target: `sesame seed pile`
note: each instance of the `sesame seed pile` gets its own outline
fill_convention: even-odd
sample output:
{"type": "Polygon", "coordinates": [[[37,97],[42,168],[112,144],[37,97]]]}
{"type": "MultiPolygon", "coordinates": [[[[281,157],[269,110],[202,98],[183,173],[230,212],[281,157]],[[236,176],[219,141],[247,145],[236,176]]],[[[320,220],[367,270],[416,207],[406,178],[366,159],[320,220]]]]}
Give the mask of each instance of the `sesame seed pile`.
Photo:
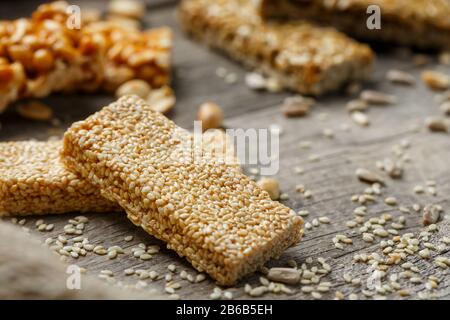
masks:
{"type": "Polygon", "coordinates": [[[198,270],[210,274],[219,284],[228,285],[235,283],[239,278],[263,265],[269,258],[278,256],[289,246],[298,242],[301,236],[302,219],[290,209],[279,203],[271,200],[268,193],[260,189],[255,182],[244,175],[236,167],[217,162],[214,157],[207,153],[194,161],[191,157],[197,148],[190,149],[181,143],[192,140],[191,135],[160,114],[156,113],[142,100],[135,96],[125,96],[83,121],[75,123],[65,134],[62,157],[65,164],[101,189],[105,197],[120,204],[126,211],[129,219],[156,237],[167,242],[168,247],[187,259],[198,270]]]}
{"type": "Polygon", "coordinates": [[[59,153],[62,147],[62,141],[49,141],[45,142],[29,141],[11,142],[0,143],[0,216],[59,213],[78,211],[83,212],[105,212],[121,210],[119,206],[107,200],[101,196],[99,190],[84,179],[80,179],[78,175],[67,170],[60,161],[59,153]]]}

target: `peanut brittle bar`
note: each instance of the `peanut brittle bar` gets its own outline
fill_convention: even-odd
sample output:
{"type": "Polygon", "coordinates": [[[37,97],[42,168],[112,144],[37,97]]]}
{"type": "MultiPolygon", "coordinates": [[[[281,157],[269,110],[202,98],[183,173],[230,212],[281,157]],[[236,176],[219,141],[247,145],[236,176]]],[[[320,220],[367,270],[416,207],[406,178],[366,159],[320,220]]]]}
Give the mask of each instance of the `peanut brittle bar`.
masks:
{"type": "Polygon", "coordinates": [[[278,256],[288,247],[298,242],[301,236],[302,219],[290,209],[279,203],[271,200],[267,192],[262,190],[233,164],[223,163],[208,152],[201,152],[193,141],[193,136],[162,115],[152,111],[150,106],[136,96],[125,96],[83,121],[75,123],[65,134],[62,158],[66,166],[101,189],[103,196],[117,203],[126,210],[129,219],[152,235],[166,242],[168,247],[187,259],[198,270],[210,274],[219,284],[230,285],[246,274],[255,270],[272,257],[278,256]]]}
{"type": "Polygon", "coordinates": [[[384,41],[427,48],[450,49],[450,2],[446,0],[355,0],[261,0],[261,12],[264,17],[291,18],[307,19],[320,23],[333,26],[343,31],[359,38],[374,41],[384,41]],[[369,29],[366,24],[369,17],[367,10],[370,5],[377,5],[381,10],[381,29],[369,29]]]}
{"type": "Polygon", "coordinates": [[[79,211],[84,212],[97,212],[122,211],[120,207],[102,197],[98,189],[75,174],[67,170],[60,161],[60,152],[62,148],[62,141],[49,141],[45,142],[31,141],[21,141],[19,142],[6,142],[0,143],[0,216],[60,213],[79,211]]]}
{"type": "Polygon", "coordinates": [[[99,39],[78,29],[69,29],[66,25],[65,3],[56,2],[56,3],[43,5],[36,11],[30,19],[23,18],[11,21],[0,21],[0,67],[7,72],[15,65],[21,66],[15,68],[16,79],[21,81],[15,81],[8,77],[0,81],[0,92],[8,92],[8,85],[15,83],[14,92],[0,106],[0,110],[4,109],[7,104],[24,97],[41,97],[46,96],[52,92],[88,89],[95,89],[100,86],[102,79],[103,60],[102,55],[102,44],[99,39]]]}
{"type": "Polygon", "coordinates": [[[126,81],[133,79],[141,79],[146,81],[154,88],[158,88],[170,83],[171,50],[172,44],[172,33],[170,29],[165,27],[151,29],[143,31],[138,31],[126,29],[111,22],[102,21],[89,24],[85,27],[85,31],[89,34],[96,35],[101,35],[105,41],[104,68],[104,76],[103,87],[108,90],[113,90],[126,81]]]}
{"type": "Polygon", "coordinates": [[[160,28],[144,31],[131,30],[110,22],[94,22],[76,27],[68,26],[69,16],[66,12],[68,4],[60,1],[41,5],[33,14],[31,18],[25,18],[9,21],[0,21],[0,113],[10,104],[22,98],[33,97],[44,97],[54,92],[81,91],[93,91],[102,89],[113,90],[126,81],[132,79],[143,79],[155,88],[168,84],[170,80],[170,55],[172,36],[170,29],[160,28]]]}
{"type": "Polygon", "coordinates": [[[370,74],[374,56],[369,47],[359,43],[338,32],[331,29],[318,27],[305,22],[280,23],[263,21],[257,12],[258,7],[248,0],[183,0],[179,7],[179,18],[184,29],[210,46],[222,49],[235,59],[276,79],[285,87],[301,93],[317,95],[335,90],[347,83],[363,79],[370,74]]]}

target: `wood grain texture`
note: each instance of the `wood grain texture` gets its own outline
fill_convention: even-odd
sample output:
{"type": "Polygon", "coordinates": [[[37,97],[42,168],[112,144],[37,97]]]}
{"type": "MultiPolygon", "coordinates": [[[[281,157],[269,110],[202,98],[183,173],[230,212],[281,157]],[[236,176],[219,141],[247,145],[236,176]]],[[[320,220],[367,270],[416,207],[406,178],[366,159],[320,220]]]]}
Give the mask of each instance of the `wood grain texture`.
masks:
{"type": "MultiPolygon", "coordinates": [[[[288,119],[283,116],[278,105],[290,93],[277,93],[255,92],[246,87],[244,80],[245,70],[233,61],[190,40],[182,34],[176,21],[173,1],[149,1],[146,26],[169,25],[175,32],[175,43],[173,84],[177,97],[177,106],[170,116],[179,126],[192,129],[198,105],[205,101],[215,101],[224,108],[226,128],[266,128],[274,123],[283,128],[280,144],[280,170],[276,177],[289,197],[284,203],[296,210],[305,209],[311,211],[307,221],[322,216],[329,216],[333,222],[306,232],[304,239],[298,246],[291,248],[278,260],[269,262],[268,266],[285,266],[290,258],[301,264],[309,257],[325,257],[334,271],[323,279],[334,284],[330,293],[322,296],[328,299],[333,298],[335,289],[346,293],[361,293],[361,287],[348,285],[341,279],[344,272],[364,277],[368,266],[351,264],[354,253],[375,251],[377,246],[363,242],[360,235],[350,233],[344,222],[353,218],[352,210],[359,205],[350,201],[351,195],[361,193],[367,186],[356,179],[354,172],[359,166],[375,170],[375,161],[392,156],[392,148],[406,138],[412,143],[407,152],[412,159],[406,166],[403,178],[398,180],[386,178],[387,184],[379,201],[369,206],[369,217],[376,217],[383,213],[391,213],[395,217],[402,215],[397,208],[385,205],[382,200],[385,196],[394,195],[400,205],[440,203],[446,212],[450,214],[450,139],[448,134],[430,134],[422,124],[426,116],[440,114],[438,104],[433,100],[435,93],[428,90],[420,81],[420,68],[413,66],[410,58],[384,48],[380,51],[374,76],[364,87],[395,94],[400,100],[396,105],[370,108],[371,127],[361,128],[352,123],[344,106],[349,97],[342,93],[320,98],[311,115],[304,118],[288,119]],[[412,72],[418,81],[415,87],[397,86],[384,81],[385,71],[395,67],[412,72]],[[438,196],[417,195],[412,192],[413,187],[431,179],[437,181],[438,196]],[[334,248],[331,238],[340,233],[346,233],[355,243],[340,250],[334,248]],[[214,74],[218,67],[223,67],[239,76],[236,83],[228,84],[214,74]],[[295,192],[295,186],[301,183],[314,193],[309,200],[295,192]],[[321,132],[326,128],[332,129],[335,134],[334,139],[325,138],[321,132]],[[311,149],[301,149],[300,141],[312,141],[311,149]],[[296,166],[304,168],[306,172],[302,175],[293,173],[296,166]],[[319,155],[319,161],[310,162],[310,155],[319,155]],[[349,125],[350,131],[343,131],[341,125],[349,125]]],[[[175,264],[179,270],[196,273],[187,262],[172,252],[164,249],[151,260],[145,262],[132,257],[130,249],[140,243],[164,245],[130,223],[122,213],[88,214],[90,221],[84,234],[92,242],[107,246],[121,245],[127,252],[113,260],[92,254],[71,262],[87,268],[90,273],[97,274],[103,269],[113,270],[116,280],[132,284],[137,282],[136,276],[124,277],[123,270],[130,267],[154,270],[165,275],[169,264],[175,264]],[[124,242],[125,235],[134,235],[133,242],[124,242]]],[[[113,100],[111,95],[74,95],[57,95],[44,99],[52,108],[63,125],[56,127],[19,118],[12,107],[1,116],[0,140],[45,139],[49,136],[58,136],[74,121],[82,119],[113,100]]],[[[184,299],[207,299],[215,286],[210,279],[193,285],[176,277],[183,285],[177,292],[184,299]]],[[[442,281],[436,293],[439,298],[450,299],[450,273],[439,269],[432,264],[420,260],[421,278],[434,274],[442,281]]],[[[29,14],[36,5],[33,1],[0,4],[0,19],[29,14]]],[[[67,220],[78,214],[73,214],[45,217],[46,223],[55,223],[55,231],[40,234],[34,227],[35,218],[28,218],[26,225],[42,239],[60,234],[67,220]]],[[[418,232],[422,229],[420,213],[405,214],[407,227],[400,232],[418,232]]],[[[236,298],[249,298],[243,292],[244,283],[258,285],[259,274],[254,274],[242,280],[232,291],[236,298]]],[[[291,286],[295,293],[291,295],[267,295],[262,298],[310,299],[309,295],[302,294],[299,286],[291,286]]],[[[80,5],[104,8],[105,1],[83,1],[80,5]]],[[[440,236],[449,234],[450,226],[447,220],[440,223],[440,236]]],[[[164,279],[149,282],[149,287],[164,290],[164,279]]],[[[450,73],[450,68],[434,64],[427,67],[450,73]]],[[[414,293],[423,288],[423,284],[409,285],[414,293]]],[[[450,257],[448,250],[440,254],[450,257]]],[[[394,294],[389,298],[400,298],[394,294]]]]}

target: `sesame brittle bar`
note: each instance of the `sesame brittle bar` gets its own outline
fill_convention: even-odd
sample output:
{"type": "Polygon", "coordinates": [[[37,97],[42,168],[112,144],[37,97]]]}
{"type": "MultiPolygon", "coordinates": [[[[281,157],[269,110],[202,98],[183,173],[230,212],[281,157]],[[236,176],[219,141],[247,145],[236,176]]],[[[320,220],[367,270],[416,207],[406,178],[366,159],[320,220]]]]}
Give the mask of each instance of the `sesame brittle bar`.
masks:
{"type": "MultiPolygon", "coordinates": [[[[65,168],[60,159],[60,153],[63,145],[61,141],[49,141],[45,142],[31,141],[20,141],[16,142],[0,142],[0,216],[22,216],[36,214],[50,214],[80,211],[81,212],[97,212],[122,211],[123,209],[101,196],[98,189],[65,168]]],[[[229,138],[222,130],[210,130],[202,134],[202,143],[203,152],[208,153],[215,157],[220,161],[233,164],[239,169],[239,164],[229,138]]]]}
{"type": "Polygon", "coordinates": [[[261,0],[261,13],[264,17],[273,18],[293,18],[306,19],[335,27],[359,38],[374,41],[384,41],[427,48],[450,49],[450,2],[446,0],[332,0],[261,0]],[[381,9],[380,29],[367,27],[367,21],[371,15],[367,13],[369,6],[375,6],[381,9]]]}
{"type": "Polygon", "coordinates": [[[221,285],[231,285],[241,277],[255,270],[272,257],[279,256],[288,247],[298,242],[301,237],[302,220],[292,210],[277,202],[271,200],[267,192],[259,188],[254,181],[244,175],[235,165],[220,161],[209,152],[199,152],[191,134],[177,126],[163,115],[152,111],[150,106],[135,96],[125,96],[83,121],[75,123],[65,134],[62,158],[69,169],[77,172],[100,189],[105,197],[116,202],[126,210],[129,219],[152,235],[166,242],[168,247],[187,259],[198,270],[209,274],[221,285]]]}
{"type": "Polygon", "coordinates": [[[235,59],[277,80],[282,86],[304,94],[318,95],[335,90],[347,83],[363,79],[369,75],[374,58],[374,54],[368,46],[359,43],[332,29],[318,27],[305,22],[280,23],[276,22],[265,22],[258,14],[258,7],[248,0],[183,0],[179,7],[179,18],[184,29],[195,37],[209,45],[223,50],[235,59]]]}
{"type": "Polygon", "coordinates": [[[31,141],[22,141],[18,142],[0,142],[0,216],[60,213],[79,211],[84,212],[96,212],[121,211],[120,207],[102,197],[98,189],[65,168],[60,160],[60,152],[62,148],[62,141],[49,141],[45,142],[31,141]]]}
{"type": "Polygon", "coordinates": [[[69,26],[70,16],[66,13],[68,3],[60,1],[41,5],[30,18],[0,21],[0,113],[10,104],[22,98],[33,97],[43,97],[55,92],[109,90],[113,90],[126,81],[133,79],[143,79],[155,88],[170,83],[170,55],[172,36],[170,29],[160,28],[144,31],[131,30],[110,22],[94,22],[74,27],[69,26]]]}

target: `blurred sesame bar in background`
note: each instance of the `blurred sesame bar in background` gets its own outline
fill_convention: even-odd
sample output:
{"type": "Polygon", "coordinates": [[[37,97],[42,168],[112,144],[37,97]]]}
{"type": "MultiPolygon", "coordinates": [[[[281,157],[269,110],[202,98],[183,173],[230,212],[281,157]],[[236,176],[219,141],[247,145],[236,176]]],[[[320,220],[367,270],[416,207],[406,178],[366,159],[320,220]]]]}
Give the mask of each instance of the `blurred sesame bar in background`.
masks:
{"type": "Polygon", "coordinates": [[[450,49],[450,1],[445,0],[314,0],[261,0],[261,15],[267,18],[297,18],[311,20],[326,25],[331,25],[342,31],[361,39],[372,41],[382,41],[425,48],[444,49],[450,49]],[[381,10],[381,29],[368,29],[367,21],[373,12],[367,13],[368,8],[373,5],[378,6],[381,10]]]}
{"type": "Polygon", "coordinates": [[[33,14],[31,18],[23,18],[11,21],[0,21],[0,113],[10,104],[22,98],[44,97],[54,92],[114,90],[122,83],[131,79],[143,79],[156,88],[170,83],[170,57],[172,34],[169,28],[159,28],[141,32],[120,26],[118,23],[97,21],[72,28],[67,27],[69,16],[66,11],[68,6],[67,2],[55,2],[41,5],[33,14]]]}
{"type": "Polygon", "coordinates": [[[278,81],[282,87],[305,94],[318,95],[338,89],[347,83],[364,79],[370,74],[374,58],[374,54],[368,46],[361,44],[330,28],[322,28],[303,22],[283,23],[262,21],[253,2],[248,0],[183,0],[179,6],[178,15],[183,27],[186,31],[210,46],[222,49],[233,58],[258,71],[278,81]]]}

